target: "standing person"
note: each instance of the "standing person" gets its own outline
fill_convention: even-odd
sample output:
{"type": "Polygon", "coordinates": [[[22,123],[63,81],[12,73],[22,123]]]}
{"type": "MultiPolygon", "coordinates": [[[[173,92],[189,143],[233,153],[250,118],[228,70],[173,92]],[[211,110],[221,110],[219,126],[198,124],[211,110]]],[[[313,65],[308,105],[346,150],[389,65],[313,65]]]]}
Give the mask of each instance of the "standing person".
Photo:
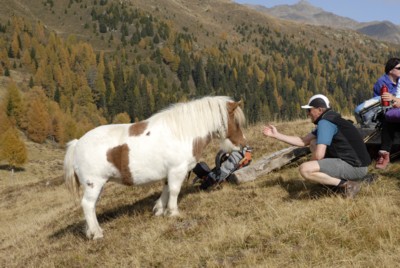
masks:
{"type": "MultiPolygon", "coordinates": [[[[374,97],[380,96],[380,90],[383,85],[386,85],[388,89],[388,93],[383,93],[381,97],[384,101],[390,101],[393,108],[400,108],[400,58],[390,58],[387,62],[385,66],[385,74],[380,77],[375,84],[373,88],[374,97]]],[[[375,168],[380,169],[385,169],[390,161],[390,153],[394,138],[396,132],[400,132],[400,123],[392,123],[388,122],[383,118],[382,124],[381,137],[381,145],[380,149],[378,153],[378,157],[375,168]]]]}
{"type": "Polygon", "coordinates": [[[341,115],[331,110],[329,99],[320,93],[311,97],[307,105],[301,106],[301,108],[306,109],[309,117],[316,127],[313,131],[303,137],[291,136],[279,133],[275,126],[271,125],[264,127],[263,132],[265,136],[271,137],[295,146],[309,146],[312,153],[311,160],[300,165],[299,171],[304,179],[326,185],[337,186],[343,189],[347,198],[353,198],[359,191],[361,187],[361,180],[368,174],[368,166],[371,162],[367,149],[359,133],[353,124],[347,120],[343,119],[341,115]]]}

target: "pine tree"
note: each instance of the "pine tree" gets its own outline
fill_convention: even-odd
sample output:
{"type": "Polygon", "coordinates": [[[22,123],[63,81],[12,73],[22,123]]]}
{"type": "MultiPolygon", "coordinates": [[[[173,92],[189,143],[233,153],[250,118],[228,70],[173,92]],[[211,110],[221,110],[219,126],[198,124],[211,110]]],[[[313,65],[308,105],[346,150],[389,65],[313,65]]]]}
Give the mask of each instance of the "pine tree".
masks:
{"type": "Polygon", "coordinates": [[[182,81],[186,81],[189,79],[190,71],[191,71],[190,60],[187,53],[183,51],[180,54],[180,60],[177,72],[178,78],[182,81]]]}
{"type": "Polygon", "coordinates": [[[192,76],[196,87],[197,93],[198,96],[206,95],[208,91],[205,75],[204,67],[203,66],[202,60],[200,57],[196,60],[194,69],[192,72],[192,76]]]}

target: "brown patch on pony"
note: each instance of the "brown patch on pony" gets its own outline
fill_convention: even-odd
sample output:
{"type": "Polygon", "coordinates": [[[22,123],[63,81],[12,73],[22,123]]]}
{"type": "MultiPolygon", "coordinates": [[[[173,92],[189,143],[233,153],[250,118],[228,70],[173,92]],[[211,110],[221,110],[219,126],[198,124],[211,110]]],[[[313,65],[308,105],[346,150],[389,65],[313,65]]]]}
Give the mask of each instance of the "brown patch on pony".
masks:
{"type": "Polygon", "coordinates": [[[113,164],[119,171],[121,175],[121,179],[123,184],[128,185],[133,185],[133,178],[131,173],[129,169],[129,148],[127,144],[123,144],[108,150],[107,153],[107,161],[113,164]]]}
{"type": "MultiPolygon", "coordinates": [[[[138,136],[144,133],[147,128],[148,124],[149,123],[145,121],[141,121],[136,123],[135,123],[130,126],[129,131],[129,136],[138,136]]],[[[148,136],[150,132],[148,132],[147,134],[148,136]]]]}
{"type": "Polygon", "coordinates": [[[209,134],[207,137],[203,138],[196,138],[193,140],[192,153],[196,160],[197,161],[199,161],[200,158],[204,149],[208,144],[211,140],[211,136],[209,134]]]}
{"type": "Polygon", "coordinates": [[[229,102],[227,103],[228,115],[228,120],[227,133],[226,137],[231,140],[232,143],[236,145],[240,145],[244,146],[246,145],[246,141],[244,137],[243,133],[241,129],[241,125],[245,122],[244,121],[243,113],[240,107],[241,103],[241,101],[239,102],[229,102]]]}

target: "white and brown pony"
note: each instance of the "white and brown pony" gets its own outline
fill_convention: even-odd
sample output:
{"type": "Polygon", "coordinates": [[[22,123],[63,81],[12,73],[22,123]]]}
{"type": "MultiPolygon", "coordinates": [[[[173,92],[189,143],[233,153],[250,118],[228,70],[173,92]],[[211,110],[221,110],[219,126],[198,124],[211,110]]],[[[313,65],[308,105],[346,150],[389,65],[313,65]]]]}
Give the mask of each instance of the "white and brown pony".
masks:
{"type": "Polygon", "coordinates": [[[127,185],[138,185],[167,179],[160,197],[156,202],[153,211],[155,215],[164,215],[175,216],[179,215],[177,201],[181,186],[187,174],[195,165],[198,161],[205,146],[214,138],[219,138],[221,142],[221,148],[228,151],[245,145],[246,141],[241,129],[245,120],[243,112],[239,104],[224,96],[206,97],[189,102],[176,104],[154,115],[146,120],[131,124],[117,124],[100,126],[88,132],[78,140],[73,140],[68,143],[64,163],[64,174],[66,184],[73,192],[78,193],[80,183],[85,188],[81,202],[87,224],[86,237],[95,239],[103,237],[103,232],[98,223],[95,211],[96,203],[104,185],[109,179],[127,185]]]}

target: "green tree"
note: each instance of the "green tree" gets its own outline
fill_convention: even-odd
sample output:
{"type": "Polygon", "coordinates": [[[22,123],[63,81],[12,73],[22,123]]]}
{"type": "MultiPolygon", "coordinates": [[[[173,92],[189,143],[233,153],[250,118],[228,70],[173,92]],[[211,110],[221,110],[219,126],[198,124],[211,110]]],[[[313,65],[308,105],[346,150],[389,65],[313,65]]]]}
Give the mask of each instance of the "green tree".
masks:
{"type": "Polygon", "coordinates": [[[201,96],[206,94],[208,91],[204,68],[203,66],[202,59],[199,57],[195,62],[194,69],[192,73],[193,80],[195,84],[197,92],[197,95],[201,96]]]}
{"type": "Polygon", "coordinates": [[[185,90],[185,92],[189,92],[189,88],[188,83],[191,72],[190,60],[187,53],[183,51],[180,54],[180,60],[177,71],[178,78],[180,79],[181,83],[181,88],[185,90]]]}

